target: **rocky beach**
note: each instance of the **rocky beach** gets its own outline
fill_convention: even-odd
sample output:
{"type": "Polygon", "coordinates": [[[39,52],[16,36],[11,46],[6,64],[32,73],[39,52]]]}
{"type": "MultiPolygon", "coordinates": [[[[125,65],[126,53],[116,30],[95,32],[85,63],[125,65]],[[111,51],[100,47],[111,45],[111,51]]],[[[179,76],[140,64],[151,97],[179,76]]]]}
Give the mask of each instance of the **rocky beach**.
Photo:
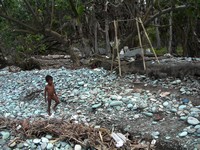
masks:
{"type": "MultiPolygon", "coordinates": [[[[124,134],[128,140],[138,139],[140,145],[144,145],[148,142],[154,147],[151,149],[171,149],[181,149],[196,150],[200,149],[200,95],[200,83],[199,78],[189,77],[182,79],[176,79],[169,77],[162,79],[153,79],[143,75],[137,75],[137,82],[135,82],[135,75],[126,75],[121,78],[113,72],[107,71],[101,68],[91,69],[84,68],[75,70],[67,69],[63,67],[56,69],[49,69],[26,71],[10,72],[8,67],[0,70],[0,117],[5,120],[0,123],[0,147],[5,150],[14,149],[61,149],[65,150],[76,149],[87,149],[77,141],[71,141],[71,139],[60,140],[51,142],[56,139],[53,134],[45,133],[30,138],[22,137],[15,131],[22,130],[22,124],[11,128],[3,125],[6,119],[13,120],[28,120],[31,122],[41,120],[45,121],[57,119],[66,120],[75,124],[81,124],[85,126],[89,126],[97,130],[103,128],[124,134]],[[47,104],[44,100],[45,77],[47,74],[52,75],[54,79],[57,94],[61,102],[58,106],[58,110],[49,117],[47,114],[47,104]],[[21,139],[16,141],[16,138],[21,139]]],[[[84,140],[88,140],[86,136],[84,140]]]]}

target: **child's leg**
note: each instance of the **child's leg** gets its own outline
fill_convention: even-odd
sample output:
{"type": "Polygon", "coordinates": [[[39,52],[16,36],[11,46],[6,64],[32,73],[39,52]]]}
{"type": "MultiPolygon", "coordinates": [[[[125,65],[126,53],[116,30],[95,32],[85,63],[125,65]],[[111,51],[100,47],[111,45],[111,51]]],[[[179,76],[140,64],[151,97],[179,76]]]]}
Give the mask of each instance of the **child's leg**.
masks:
{"type": "Polygon", "coordinates": [[[54,99],[55,100],[55,104],[53,108],[55,112],[56,108],[56,107],[60,102],[57,96],[54,96],[53,100],[54,99]]]}
{"type": "Polygon", "coordinates": [[[52,99],[48,98],[48,109],[47,109],[49,116],[51,115],[50,110],[51,104],[51,100],[52,99]]]}

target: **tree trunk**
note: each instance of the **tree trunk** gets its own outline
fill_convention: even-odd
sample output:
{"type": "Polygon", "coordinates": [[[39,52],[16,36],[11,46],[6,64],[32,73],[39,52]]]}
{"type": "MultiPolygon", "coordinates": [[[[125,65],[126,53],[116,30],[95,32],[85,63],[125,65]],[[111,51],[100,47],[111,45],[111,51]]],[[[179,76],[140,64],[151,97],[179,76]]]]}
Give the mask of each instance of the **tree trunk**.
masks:
{"type": "Polygon", "coordinates": [[[87,41],[88,40],[84,38],[82,28],[82,24],[80,24],[78,25],[79,29],[79,34],[81,38],[82,42],[81,40],[83,48],[82,50],[81,48],[82,56],[85,57],[89,57],[90,55],[90,49],[91,49],[87,41]]]}
{"type": "Polygon", "coordinates": [[[95,21],[94,26],[94,50],[97,55],[99,53],[98,48],[98,37],[97,33],[98,25],[97,21],[95,21]]]}
{"type": "Polygon", "coordinates": [[[161,48],[161,41],[160,37],[159,24],[160,26],[158,19],[158,18],[155,19],[156,31],[156,42],[157,40],[156,48],[159,49],[161,48]]]}
{"type": "Polygon", "coordinates": [[[109,32],[109,23],[108,19],[105,19],[105,32],[106,46],[106,52],[109,56],[111,53],[110,41],[109,32]]]}
{"type": "Polygon", "coordinates": [[[168,49],[168,53],[172,54],[172,45],[173,33],[172,20],[173,14],[171,10],[169,20],[169,42],[168,49]]]}

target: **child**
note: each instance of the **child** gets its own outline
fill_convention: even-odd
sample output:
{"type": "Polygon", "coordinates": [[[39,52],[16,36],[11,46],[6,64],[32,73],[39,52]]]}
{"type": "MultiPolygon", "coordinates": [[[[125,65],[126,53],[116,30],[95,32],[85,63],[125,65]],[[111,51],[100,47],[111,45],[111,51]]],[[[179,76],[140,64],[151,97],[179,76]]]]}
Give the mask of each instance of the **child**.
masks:
{"type": "Polygon", "coordinates": [[[53,82],[53,77],[49,75],[47,75],[46,78],[45,77],[47,83],[48,83],[45,87],[45,93],[44,91],[45,97],[45,103],[48,99],[48,110],[47,110],[50,117],[51,114],[50,109],[51,105],[51,101],[52,99],[55,100],[55,104],[53,108],[55,112],[56,108],[56,107],[60,102],[58,99],[57,95],[55,91],[55,88],[53,82]],[[46,93],[47,95],[47,100],[46,97],[46,93]]]}

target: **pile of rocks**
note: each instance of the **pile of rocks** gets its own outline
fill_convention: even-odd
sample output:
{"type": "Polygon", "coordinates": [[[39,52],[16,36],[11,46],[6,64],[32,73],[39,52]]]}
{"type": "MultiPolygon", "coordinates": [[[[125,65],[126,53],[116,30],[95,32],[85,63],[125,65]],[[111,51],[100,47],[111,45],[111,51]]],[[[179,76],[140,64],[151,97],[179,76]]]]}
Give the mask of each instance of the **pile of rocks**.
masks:
{"type": "MultiPolygon", "coordinates": [[[[33,119],[36,117],[48,118],[46,110],[47,104],[45,104],[44,99],[43,92],[45,84],[45,77],[48,73],[53,76],[57,93],[62,103],[58,106],[58,110],[53,117],[60,118],[70,119],[78,123],[82,123],[92,125],[96,128],[111,120],[111,126],[117,122],[125,122],[127,119],[128,123],[132,122],[133,124],[127,124],[124,127],[124,131],[130,132],[135,123],[143,119],[150,120],[151,124],[147,126],[158,125],[165,121],[166,117],[170,117],[176,122],[183,125],[177,130],[175,135],[163,135],[164,125],[163,130],[155,129],[150,129],[148,132],[154,139],[161,138],[168,140],[172,138],[190,139],[190,143],[195,142],[199,144],[193,137],[200,137],[200,122],[199,120],[200,106],[194,106],[189,98],[182,98],[186,95],[196,97],[199,101],[200,83],[196,79],[175,80],[171,78],[155,80],[153,80],[143,75],[137,77],[145,87],[151,86],[164,88],[155,92],[136,87],[138,86],[132,82],[135,76],[133,75],[128,75],[123,78],[119,78],[114,74],[102,69],[96,69],[92,70],[88,69],[70,70],[63,68],[57,69],[25,71],[15,73],[11,73],[6,68],[0,71],[0,82],[2,83],[0,86],[0,116],[5,117],[19,119],[23,119],[28,118],[33,119]],[[178,93],[169,92],[167,89],[175,89],[178,93]],[[104,121],[101,125],[102,119],[102,117],[104,121]]],[[[55,148],[60,149],[71,149],[75,147],[75,145],[64,142],[60,142],[54,145],[50,142],[51,136],[47,135],[39,139],[27,139],[25,142],[18,144],[14,142],[8,145],[9,141],[14,139],[10,132],[5,130],[5,131],[0,132],[1,137],[0,141],[0,145],[10,147],[23,148],[28,147],[34,149],[34,148],[49,149],[55,148]]],[[[183,142],[183,145],[187,146],[189,145],[183,142]]],[[[142,124],[146,125],[144,120],[142,124]]],[[[139,128],[138,131],[142,132],[139,128]]]]}

